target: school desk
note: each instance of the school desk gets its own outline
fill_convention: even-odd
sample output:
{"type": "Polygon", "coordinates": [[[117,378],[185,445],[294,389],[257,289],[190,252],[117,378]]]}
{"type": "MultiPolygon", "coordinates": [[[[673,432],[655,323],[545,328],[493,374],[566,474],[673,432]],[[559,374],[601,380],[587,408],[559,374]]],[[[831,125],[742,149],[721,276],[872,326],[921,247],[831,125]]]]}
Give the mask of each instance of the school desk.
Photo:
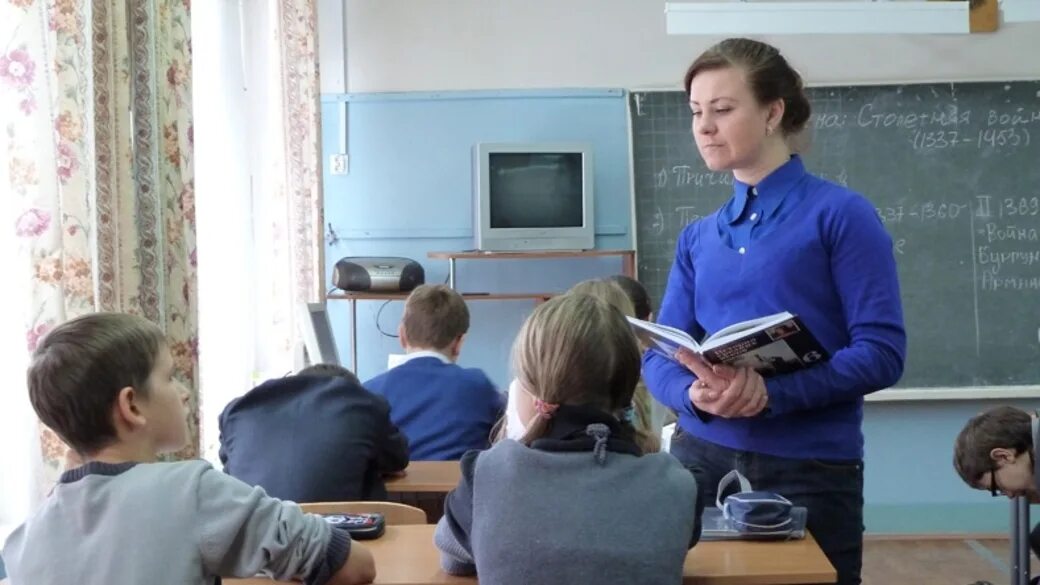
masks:
{"type": "Polygon", "coordinates": [[[458,461],[414,461],[409,464],[403,476],[397,477],[390,477],[385,480],[387,491],[393,493],[434,493],[445,494],[456,487],[461,477],[460,465],[458,461]]]}
{"type": "MultiPolygon", "coordinates": [[[[721,541],[700,543],[688,553],[684,569],[683,585],[804,585],[836,582],[836,572],[810,535],[803,540],[780,542],[751,542],[721,541]]],[[[388,526],[382,537],[362,543],[373,553],[377,572],[376,585],[439,585],[443,584],[478,585],[477,578],[449,576],[440,569],[439,552],[433,543],[434,525],[412,525],[388,526]]],[[[224,581],[236,585],[275,585],[271,580],[255,579],[224,581]]]]}
{"type": "MultiPolygon", "coordinates": [[[[721,541],[700,543],[688,554],[684,569],[683,583],[687,585],[786,585],[832,583],[836,582],[836,572],[810,535],[802,540],[779,542],[753,542],[721,541]]],[[[376,583],[382,585],[477,584],[477,579],[453,577],[440,570],[439,553],[433,543],[434,525],[428,525],[388,526],[384,535],[378,539],[364,542],[374,556],[377,569],[376,583]]]]}
{"type": "Polygon", "coordinates": [[[388,493],[388,500],[414,506],[424,510],[430,523],[436,523],[443,514],[444,500],[446,494],[456,487],[461,477],[461,469],[458,461],[415,461],[410,463],[404,476],[387,478],[385,481],[388,493]]]}

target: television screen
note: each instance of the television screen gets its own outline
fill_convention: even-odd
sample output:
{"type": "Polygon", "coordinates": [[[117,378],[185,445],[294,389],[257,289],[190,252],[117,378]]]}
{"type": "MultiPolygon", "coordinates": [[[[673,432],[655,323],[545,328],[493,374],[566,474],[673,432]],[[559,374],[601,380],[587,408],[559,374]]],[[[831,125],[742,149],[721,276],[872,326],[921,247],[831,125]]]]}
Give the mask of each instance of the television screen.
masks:
{"type": "Polygon", "coordinates": [[[583,226],[583,157],[581,153],[492,153],[488,154],[490,228],[550,228],[583,226]]]}

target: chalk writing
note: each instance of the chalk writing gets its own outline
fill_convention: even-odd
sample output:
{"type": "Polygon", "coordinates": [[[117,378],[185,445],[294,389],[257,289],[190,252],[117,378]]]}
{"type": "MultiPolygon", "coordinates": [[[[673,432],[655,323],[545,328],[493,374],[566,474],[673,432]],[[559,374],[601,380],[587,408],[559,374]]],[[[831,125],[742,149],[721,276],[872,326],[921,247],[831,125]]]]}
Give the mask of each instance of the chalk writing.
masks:
{"type": "Polygon", "coordinates": [[[877,111],[873,103],[863,104],[857,115],[857,123],[859,127],[916,129],[928,126],[937,126],[941,127],[971,125],[971,110],[959,110],[956,104],[948,104],[941,110],[914,112],[889,112],[877,111]]]}
{"type": "Polygon", "coordinates": [[[1040,124],[1040,110],[1036,110],[1030,111],[1020,107],[1013,112],[998,112],[995,110],[990,110],[986,118],[988,127],[997,125],[1004,126],[1014,126],[1036,124],[1040,124]]]}
{"type": "Polygon", "coordinates": [[[970,204],[963,204],[944,202],[926,201],[918,204],[902,205],[875,208],[883,223],[888,224],[897,224],[906,221],[915,221],[922,222],[954,220],[959,218],[961,214],[971,208],[970,204]]]}

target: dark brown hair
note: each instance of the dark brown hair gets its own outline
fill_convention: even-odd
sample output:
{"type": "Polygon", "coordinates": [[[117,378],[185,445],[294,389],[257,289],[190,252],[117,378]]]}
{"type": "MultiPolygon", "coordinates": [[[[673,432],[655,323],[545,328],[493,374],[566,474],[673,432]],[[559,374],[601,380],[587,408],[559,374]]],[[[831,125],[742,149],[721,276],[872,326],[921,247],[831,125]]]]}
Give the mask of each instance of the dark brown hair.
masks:
{"type": "Polygon", "coordinates": [[[775,47],[765,43],[745,38],[729,38],[705,50],[687,69],[684,79],[684,89],[689,97],[693,79],[701,72],[711,70],[735,67],[744,71],[752,91],[760,105],[767,105],[779,99],[783,100],[785,108],[780,127],[785,136],[796,134],[804,128],[811,114],[811,105],[805,93],[802,79],[775,47]]]}
{"type": "Polygon", "coordinates": [[[336,377],[345,379],[352,383],[360,385],[360,381],[352,371],[339,365],[326,363],[320,363],[311,365],[300,370],[297,375],[303,376],[326,377],[336,377]]]}
{"type": "Polygon", "coordinates": [[[626,294],[629,298],[633,306],[635,318],[647,320],[652,312],[652,308],[648,293],[644,286],[636,280],[630,277],[623,275],[614,275],[608,279],[617,284],[626,294]]]}
{"type": "Polygon", "coordinates": [[[30,400],[39,419],[79,454],[95,453],[117,438],[112,419],[113,407],[121,390],[129,386],[145,398],[149,393],[148,380],[155,366],[160,349],[167,343],[164,334],[156,325],[140,317],[118,313],[94,313],[77,318],[58,326],[45,337],[34,352],[27,376],[30,400]]]}
{"type": "Polygon", "coordinates": [[[1032,452],[1032,437],[1031,416],[1022,410],[1007,406],[1000,406],[981,413],[968,421],[956,438],[953,460],[954,467],[962,479],[971,486],[976,486],[984,474],[992,470],[994,463],[991,457],[991,451],[997,448],[1012,449],[1017,454],[1032,452]]]}
{"type": "Polygon", "coordinates": [[[438,350],[446,348],[456,339],[468,332],[470,319],[468,309],[461,295],[446,285],[421,285],[410,294],[406,302],[402,322],[408,343],[411,347],[438,350]]]}

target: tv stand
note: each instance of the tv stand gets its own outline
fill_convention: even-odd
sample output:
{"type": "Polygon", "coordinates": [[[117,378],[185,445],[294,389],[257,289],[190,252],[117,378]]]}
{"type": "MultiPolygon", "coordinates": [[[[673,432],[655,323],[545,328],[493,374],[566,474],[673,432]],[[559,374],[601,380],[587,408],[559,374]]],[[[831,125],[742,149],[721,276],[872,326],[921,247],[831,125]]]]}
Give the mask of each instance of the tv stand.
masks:
{"type": "Polygon", "coordinates": [[[635,279],[635,250],[557,250],[535,251],[494,251],[470,250],[468,251],[434,251],[427,254],[428,258],[433,259],[449,260],[449,286],[454,289],[456,285],[456,261],[461,260],[496,259],[545,259],[604,257],[617,256],[622,259],[622,274],[635,279]]]}

